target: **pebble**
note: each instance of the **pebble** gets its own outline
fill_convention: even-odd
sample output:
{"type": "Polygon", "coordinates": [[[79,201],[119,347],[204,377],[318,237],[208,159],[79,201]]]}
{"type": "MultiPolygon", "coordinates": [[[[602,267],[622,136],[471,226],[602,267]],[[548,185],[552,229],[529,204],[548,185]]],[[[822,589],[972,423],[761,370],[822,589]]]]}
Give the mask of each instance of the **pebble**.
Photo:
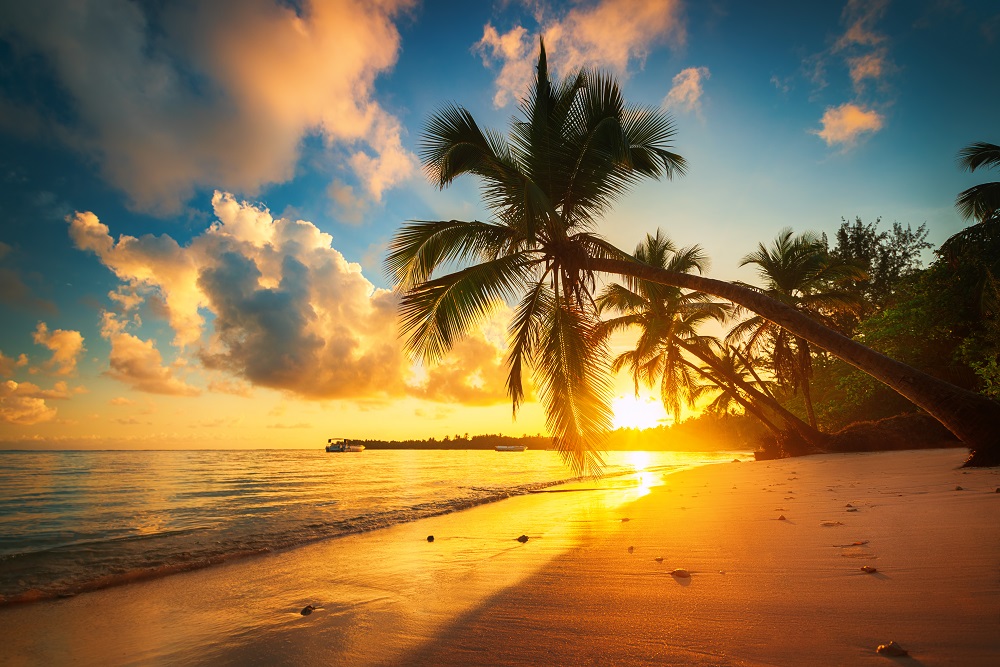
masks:
{"type": "Polygon", "coordinates": [[[956,486],[955,489],[957,491],[961,491],[965,489],[961,486],[956,486]]]}
{"type": "Polygon", "coordinates": [[[907,656],[909,653],[894,641],[891,641],[887,644],[879,645],[877,648],[877,653],[879,654],[896,657],[907,656]]]}
{"type": "Polygon", "coordinates": [[[872,566],[866,565],[861,567],[861,570],[866,573],[872,574],[877,572],[877,569],[872,566]]]}
{"type": "Polygon", "coordinates": [[[653,559],[657,562],[663,562],[663,557],[658,556],[653,559]]]}
{"type": "Polygon", "coordinates": [[[317,607],[310,604],[304,607],[301,611],[301,615],[306,616],[311,614],[317,607]]]}
{"type": "Polygon", "coordinates": [[[629,522],[630,520],[630,518],[626,517],[622,518],[621,517],[621,522],[629,522]]]}
{"type": "Polygon", "coordinates": [[[628,549],[628,553],[631,554],[634,552],[634,546],[629,546],[628,549]]]}
{"type": "Polygon", "coordinates": [[[786,521],[787,520],[785,516],[784,515],[780,515],[778,518],[778,520],[782,521],[786,521]]]}
{"type": "Polygon", "coordinates": [[[678,568],[673,570],[670,574],[677,578],[689,578],[691,577],[690,573],[686,570],[682,568],[678,568]]]}
{"type": "Polygon", "coordinates": [[[522,535],[515,539],[518,541],[523,544],[524,543],[526,543],[529,539],[530,538],[526,535],[522,535]]]}
{"type": "Polygon", "coordinates": [[[427,542],[434,542],[435,539],[433,535],[429,535],[426,539],[427,539],[427,542]]]}

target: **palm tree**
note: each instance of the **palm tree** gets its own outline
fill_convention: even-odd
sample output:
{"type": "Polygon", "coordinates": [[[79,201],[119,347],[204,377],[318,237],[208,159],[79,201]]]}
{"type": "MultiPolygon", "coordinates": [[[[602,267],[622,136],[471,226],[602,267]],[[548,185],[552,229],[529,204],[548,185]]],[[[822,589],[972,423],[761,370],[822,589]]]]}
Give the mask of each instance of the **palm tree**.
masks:
{"type": "MultiPolygon", "coordinates": [[[[616,357],[612,365],[614,372],[629,367],[638,392],[640,382],[652,387],[659,378],[661,399],[667,412],[678,415],[682,402],[692,404],[702,392],[697,378],[702,377],[733,391],[733,400],[767,404],[785,421],[797,438],[776,428],[778,439],[793,451],[799,452],[821,448],[823,438],[820,434],[783,408],[770,396],[753,387],[740,375],[735,374],[715,351],[719,347],[717,339],[699,333],[699,328],[708,321],[724,322],[731,312],[731,304],[714,301],[708,295],[643,280],[630,280],[625,285],[613,283],[605,288],[596,300],[600,313],[615,312],[619,315],[604,321],[597,330],[598,336],[604,338],[616,332],[636,327],[640,332],[635,348],[616,357]],[[694,357],[706,364],[700,367],[688,358],[694,357]]],[[[703,272],[708,260],[699,246],[677,249],[658,229],[655,236],[649,235],[636,249],[634,258],[648,265],[682,273],[703,272]]],[[[751,406],[748,411],[758,411],[757,406],[751,406]]],[[[774,425],[760,414],[767,425],[774,425]]]]}
{"type": "Polygon", "coordinates": [[[541,46],[535,85],[520,107],[521,117],[512,121],[509,138],[493,130],[482,130],[464,107],[447,106],[430,118],[420,151],[427,173],[442,189],[464,173],[480,177],[484,200],[495,217],[494,221],[411,221],[404,223],[391,242],[385,265],[401,294],[401,326],[409,352],[430,362],[443,356],[457,339],[475,327],[504,301],[516,303],[507,358],[509,391],[515,412],[524,395],[522,377],[527,366],[533,371],[557,445],[579,469],[596,463],[602,429],[610,422],[607,350],[592,338],[599,319],[591,297],[597,272],[703,292],[742,305],[878,378],[935,416],[973,450],[973,465],[1000,461],[1000,405],[910,368],[841,335],[788,306],[748,288],[694,274],[661,269],[639,262],[603,240],[594,230],[602,214],[637,181],[684,173],[685,160],[669,149],[674,129],[669,117],[657,109],[626,105],[613,76],[585,71],[554,87],[549,81],[544,46],[541,46]]]}
{"type": "Polygon", "coordinates": [[[542,44],[533,94],[520,105],[523,118],[512,123],[509,139],[495,131],[481,130],[467,110],[453,105],[442,109],[429,120],[420,153],[428,174],[442,189],[463,173],[480,177],[483,197],[494,217],[494,221],[411,221],[403,225],[391,243],[385,265],[403,294],[399,308],[408,351],[430,363],[441,358],[458,338],[478,325],[503,301],[516,303],[509,332],[507,389],[515,414],[524,396],[523,374],[529,366],[546,409],[547,425],[557,445],[580,472],[601,467],[598,451],[611,421],[608,347],[593,336],[600,319],[592,297],[596,280],[585,264],[592,256],[630,262],[630,258],[593,232],[602,213],[638,180],[683,173],[685,159],[667,149],[675,130],[668,117],[655,110],[626,104],[612,76],[584,71],[555,87],[549,81],[545,51],[542,44]],[[432,275],[440,266],[453,264],[468,265],[442,277],[432,275]]]}
{"type": "MultiPolygon", "coordinates": [[[[965,219],[972,219],[979,223],[995,219],[1000,215],[1000,182],[990,182],[976,185],[961,192],[956,199],[956,206],[965,219]]],[[[1000,146],[985,142],[974,142],[959,151],[958,158],[960,166],[972,172],[981,167],[990,168],[1000,166],[1000,146]]]]}
{"type": "MultiPolygon", "coordinates": [[[[640,280],[628,281],[626,285],[615,283],[608,285],[595,300],[600,313],[612,311],[620,314],[601,323],[597,330],[598,337],[603,340],[617,332],[638,326],[640,333],[635,349],[623,353],[614,359],[611,369],[616,372],[628,366],[635,383],[636,394],[641,382],[651,387],[659,380],[660,396],[666,411],[676,417],[680,412],[682,403],[691,403],[692,392],[696,386],[697,369],[684,358],[683,343],[697,343],[704,338],[698,332],[700,325],[712,320],[723,322],[731,307],[728,303],[713,302],[708,295],[695,291],[685,291],[669,286],[640,280]]],[[[699,246],[679,249],[658,229],[655,236],[649,235],[636,249],[634,257],[640,262],[678,272],[703,271],[707,263],[707,257],[699,246]]]]}
{"type": "MultiPolygon", "coordinates": [[[[764,283],[762,293],[832,327],[832,316],[845,312],[857,312],[861,306],[856,294],[837,288],[845,281],[865,279],[864,272],[852,264],[833,260],[828,255],[825,242],[810,232],[795,236],[790,228],[782,229],[769,248],[760,243],[758,249],[742,258],[741,266],[756,265],[759,276],[764,283]]],[[[753,354],[766,349],[770,354],[773,373],[779,382],[801,391],[810,425],[817,427],[809,384],[812,374],[812,350],[808,341],[791,333],[759,315],[755,315],[735,326],[729,333],[728,339],[745,341],[747,349],[753,354]]]]}

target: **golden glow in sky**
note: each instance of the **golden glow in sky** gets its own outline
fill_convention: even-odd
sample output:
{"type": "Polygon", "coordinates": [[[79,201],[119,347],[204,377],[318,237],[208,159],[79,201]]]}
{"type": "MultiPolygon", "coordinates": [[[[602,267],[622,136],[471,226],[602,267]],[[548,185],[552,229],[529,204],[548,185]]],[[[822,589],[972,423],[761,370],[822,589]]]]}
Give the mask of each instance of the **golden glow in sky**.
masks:
{"type": "Polygon", "coordinates": [[[644,429],[653,428],[668,423],[668,417],[660,401],[651,396],[639,397],[632,395],[618,396],[612,403],[614,415],[614,428],[627,428],[644,429]]]}

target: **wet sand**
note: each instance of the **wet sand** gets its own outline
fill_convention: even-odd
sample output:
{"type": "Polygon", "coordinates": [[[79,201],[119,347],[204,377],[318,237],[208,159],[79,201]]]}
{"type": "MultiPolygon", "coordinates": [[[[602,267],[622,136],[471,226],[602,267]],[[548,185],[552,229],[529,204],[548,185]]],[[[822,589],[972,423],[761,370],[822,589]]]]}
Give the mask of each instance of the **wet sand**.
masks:
{"type": "Polygon", "coordinates": [[[620,665],[996,665],[1000,649],[1000,469],[959,471],[964,449],[867,454],[829,455],[781,461],[729,463],[669,475],[662,486],[607,481],[575,485],[576,491],[519,497],[466,511],[198,571],[60,600],[0,609],[0,664],[165,664],[620,665]],[[875,650],[892,639],[909,652],[910,658],[886,658],[875,650]],[[309,603],[319,608],[304,617],[299,611],[309,603]]]}

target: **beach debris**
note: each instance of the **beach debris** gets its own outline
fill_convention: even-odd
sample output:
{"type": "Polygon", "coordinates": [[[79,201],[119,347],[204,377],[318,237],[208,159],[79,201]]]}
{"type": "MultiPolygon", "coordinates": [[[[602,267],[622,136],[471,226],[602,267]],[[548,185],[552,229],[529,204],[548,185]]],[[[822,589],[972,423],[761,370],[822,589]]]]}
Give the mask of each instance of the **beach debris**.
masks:
{"type": "Polygon", "coordinates": [[[1000,487],[998,487],[995,492],[996,493],[1000,494],[1000,487]]]}
{"type": "Polygon", "coordinates": [[[622,523],[631,521],[630,520],[630,518],[626,517],[624,517],[620,519],[622,523]]]}
{"type": "Polygon", "coordinates": [[[670,572],[670,575],[676,578],[690,578],[691,574],[686,570],[682,568],[677,568],[670,572]]]}
{"type": "Polygon", "coordinates": [[[628,549],[628,553],[631,554],[634,552],[634,546],[629,546],[628,549]]]}
{"type": "Polygon", "coordinates": [[[435,539],[433,535],[428,535],[426,539],[428,543],[433,542],[434,542],[435,539]]]}
{"type": "Polygon", "coordinates": [[[908,651],[907,651],[894,641],[891,641],[887,644],[879,645],[876,650],[877,654],[895,657],[909,656],[908,651]]]}
{"type": "Polygon", "coordinates": [[[654,556],[654,561],[658,562],[659,563],[663,562],[663,557],[659,556],[655,557],[654,556]]]}
{"type": "Polygon", "coordinates": [[[521,543],[526,543],[529,539],[530,538],[526,535],[523,534],[515,539],[521,543]]]}
{"type": "Polygon", "coordinates": [[[311,604],[307,604],[301,611],[300,614],[304,616],[308,616],[315,610],[320,608],[311,604]]]}
{"type": "Polygon", "coordinates": [[[720,575],[725,575],[726,573],[726,571],[724,570],[720,570],[718,571],[720,575]]]}
{"type": "Polygon", "coordinates": [[[853,504],[849,503],[848,502],[845,506],[845,507],[850,508],[854,507],[853,504]]]}
{"type": "Polygon", "coordinates": [[[875,567],[867,565],[865,565],[860,568],[863,572],[871,574],[877,573],[877,569],[875,567]]]}
{"type": "Polygon", "coordinates": [[[741,461],[740,459],[736,458],[731,461],[734,463],[740,463],[741,461]]]}
{"type": "Polygon", "coordinates": [[[786,517],[784,515],[780,515],[777,520],[782,521],[787,521],[786,517]]]}
{"type": "Polygon", "coordinates": [[[835,527],[844,525],[841,521],[823,521],[819,524],[824,527],[835,527]]]}
{"type": "Polygon", "coordinates": [[[961,491],[965,489],[961,486],[956,486],[955,489],[957,491],[961,491]]]}
{"type": "Polygon", "coordinates": [[[857,512],[860,510],[857,508],[850,508],[845,511],[849,512],[857,512]]]}

